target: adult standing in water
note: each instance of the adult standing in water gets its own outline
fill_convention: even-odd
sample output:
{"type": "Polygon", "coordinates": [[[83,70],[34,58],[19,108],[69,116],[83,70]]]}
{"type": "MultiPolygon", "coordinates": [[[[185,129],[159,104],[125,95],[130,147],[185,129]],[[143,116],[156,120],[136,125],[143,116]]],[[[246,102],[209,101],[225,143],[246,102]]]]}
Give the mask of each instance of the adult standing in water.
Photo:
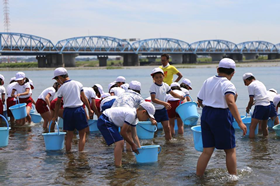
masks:
{"type": "Polygon", "coordinates": [[[176,74],[178,76],[176,80],[175,81],[175,82],[179,82],[180,80],[183,76],[175,66],[169,64],[169,55],[167,54],[162,54],[161,56],[161,60],[162,66],[158,67],[162,69],[164,73],[164,77],[163,82],[168,84],[170,86],[173,81],[173,75],[176,74]]]}

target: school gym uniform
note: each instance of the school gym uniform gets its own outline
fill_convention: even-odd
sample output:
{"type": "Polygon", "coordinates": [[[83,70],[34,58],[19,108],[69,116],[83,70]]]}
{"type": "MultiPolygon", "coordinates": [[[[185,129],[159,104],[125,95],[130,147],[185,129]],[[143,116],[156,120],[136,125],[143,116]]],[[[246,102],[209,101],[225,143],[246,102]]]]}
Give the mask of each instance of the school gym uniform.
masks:
{"type": "Polygon", "coordinates": [[[102,100],[100,104],[100,111],[103,112],[107,109],[111,108],[115,101],[118,97],[116,96],[109,96],[103,99],[102,100]]]}
{"type": "Polygon", "coordinates": [[[92,103],[92,99],[96,99],[96,94],[94,90],[92,89],[94,88],[89,87],[85,87],[83,88],[84,92],[84,93],[88,100],[90,104],[92,103]]]}
{"type": "Polygon", "coordinates": [[[280,94],[279,94],[275,96],[273,100],[273,103],[275,107],[276,108],[280,102],[280,94]]]}
{"type": "Polygon", "coordinates": [[[53,99],[56,91],[55,90],[53,87],[49,87],[44,90],[43,91],[39,96],[36,102],[35,109],[36,107],[37,112],[41,114],[49,111],[47,104],[45,100],[45,97],[48,95],[50,95],[49,99],[50,103],[53,99]]]}
{"type": "MultiPolygon", "coordinates": [[[[163,82],[161,85],[159,85],[155,83],[152,84],[149,91],[151,95],[154,94],[155,94],[155,98],[165,102],[166,100],[166,95],[170,93],[171,89],[169,85],[163,82]]],[[[165,121],[169,120],[167,111],[164,105],[158,104],[151,101],[151,102],[155,107],[156,111],[154,116],[156,121],[158,122],[165,121]]]]}
{"type": "MultiPolygon", "coordinates": [[[[176,109],[180,104],[180,99],[176,98],[175,99],[172,95],[168,94],[166,97],[166,101],[171,104],[171,109],[168,110],[167,113],[168,111],[168,116],[169,118],[180,117],[176,111],[176,109]]],[[[181,96],[185,96],[185,93],[183,91],[177,90],[173,90],[173,92],[174,92],[181,96]]]]}
{"type": "Polygon", "coordinates": [[[227,78],[218,76],[214,76],[207,79],[204,83],[201,89],[198,94],[197,98],[202,101],[204,106],[202,112],[201,120],[202,138],[204,148],[214,147],[218,149],[230,149],[235,148],[235,131],[232,125],[233,120],[233,116],[228,108],[225,97],[227,94],[231,94],[236,95],[236,88],[227,78]]]}
{"type": "Polygon", "coordinates": [[[13,90],[16,90],[17,94],[23,93],[26,92],[26,89],[29,89],[29,93],[27,95],[23,95],[19,96],[19,102],[22,103],[26,103],[26,106],[32,107],[32,103],[33,99],[31,97],[32,93],[30,84],[31,83],[27,82],[22,85],[20,85],[17,83],[14,85],[13,90]]]}
{"type": "Polygon", "coordinates": [[[123,88],[117,87],[113,87],[110,91],[110,93],[114,93],[115,96],[119,96],[123,94],[124,92],[125,94],[125,90],[123,88]]]}
{"type": "Polygon", "coordinates": [[[3,115],[3,105],[5,102],[5,100],[2,100],[2,95],[5,95],[6,93],[5,87],[4,86],[0,86],[0,96],[1,94],[0,99],[0,114],[3,115]]]}
{"type": "Polygon", "coordinates": [[[10,84],[7,86],[7,115],[10,117],[14,116],[12,114],[12,113],[9,108],[10,107],[16,104],[16,98],[12,97],[11,96],[14,85],[18,83],[16,82],[14,82],[10,84]]]}
{"type": "Polygon", "coordinates": [[[129,108],[125,107],[116,107],[105,110],[98,120],[97,125],[108,146],[116,142],[123,140],[123,138],[120,134],[119,131],[119,127],[123,127],[124,123],[129,125],[133,127],[135,127],[137,123],[136,122],[136,109],[129,108]]]}
{"type": "Polygon", "coordinates": [[[89,126],[88,125],[88,124],[84,108],[82,107],[83,103],[80,98],[81,94],[81,91],[83,91],[83,86],[80,82],[73,80],[67,80],[61,85],[62,86],[58,89],[57,94],[58,99],[63,97],[64,106],[63,104],[64,109],[63,114],[63,129],[66,130],[70,131],[74,131],[74,129],[81,130],[89,126]]]}
{"type": "Polygon", "coordinates": [[[125,93],[118,97],[112,106],[113,107],[124,107],[135,108],[137,109],[141,103],[145,101],[140,94],[132,90],[127,90],[125,93]]]}
{"type": "Polygon", "coordinates": [[[255,106],[254,111],[252,117],[253,118],[260,120],[266,120],[269,118],[270,110],[270,103],[269,99],[265,85],[261,82],[257,80],[253,80],[248,86],[248,90],[249,96],[254,98],[255,102],[255,106]]]}
{"type": "Polygon", "coordinates": [[[275,107],[273,102],[274,98],[277,94],[277,93],[269,91],[267,91],[267,93],[270,103],[270,108],[269,117],[273,118],[273,117],[277,116],[276,107],[275,107]]]}

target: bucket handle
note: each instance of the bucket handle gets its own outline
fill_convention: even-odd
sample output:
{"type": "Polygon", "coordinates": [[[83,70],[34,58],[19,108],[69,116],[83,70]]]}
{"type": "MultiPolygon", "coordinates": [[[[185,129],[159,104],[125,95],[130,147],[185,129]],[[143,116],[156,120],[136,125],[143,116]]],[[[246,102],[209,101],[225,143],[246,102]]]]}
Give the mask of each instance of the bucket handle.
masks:
{"type": "Polygon", "coordinates": [[[0,117],[2,117],[6,123],[7,127],[7,132],[9,135],[9,124],[7,120],[4,116],[0,114],[0,117]]]}
{"type": "MultiPolygon", "coordinates": [[[[55,124],[57,126],[58,134],[59,136],[59,127],[56,121],[55,124]]],[[[50,130],[52,122],[52,121],[50,121],[49,128],[49,132],[50,134],[50,130]]]]}
{"type": "Polygon", "coordinates": [[[151,130],[147,129],[140,124],[138,124],[141,128],[149,132],[153,133],[157,131],[157,128],[154,124],[154,130],[151,130]]]}
{"type": "MultiPolygon", "coordinates": [[[[191,102],[194,102],[191,96],[187,94],[183,97],[186,98],[184,97],[189,97],[191,100],[191,102]]],[[[180,100],[180,104],[182,104],[182,100],[180,100]]]]}
{"type": "Polygon", "coordinates": [[[160,145],[159,148],[158,154],[160,154],[160,153],[162,149],[162,147],[160,145]]]}

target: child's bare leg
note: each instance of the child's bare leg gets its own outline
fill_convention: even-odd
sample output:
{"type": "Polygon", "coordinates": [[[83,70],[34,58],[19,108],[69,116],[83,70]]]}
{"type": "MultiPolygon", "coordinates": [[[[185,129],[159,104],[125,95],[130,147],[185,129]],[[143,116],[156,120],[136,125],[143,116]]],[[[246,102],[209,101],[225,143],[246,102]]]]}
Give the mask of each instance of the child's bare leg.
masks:
{"type": "Polygon", "coordinates": [[[169,120],[165,120],[167,121],[161,121],[165,134],[165,138],[167,141],[171,140],[171,133],[169,124],[169,120]]]}
{"type": "Polygon", "coordinates": [[[172,135],[175,135],[175,117],[173,118],[169,118],[170,130],[172,135]]]}
{"type": "Polygon", "coordinates": [[[224,150],[226,154],[226,163],[227,169],[229,174],[234,175],[238,174],[237,173],[236,158],[236,152],[235,148],[231,148],[233,149],[226,149],[224,150]]]}
{"type": "Polygon", "coordinates": [[[31,122],[31,117],[30,113],[31,107],[29,106],[26,107],[27,117],[26,118],[28,123],[30,124],[31,122]]]}
{"type": "Polygon", "coordinates": [[[88,131],[88,127],[85,128],[79,131],[79,139],[80,137],[79,142],[79,151],[83,151],[84,149],[85,144],[86,140],[86,132],[88,131]]]}
{"type": "Polygon", "coordinates": [[[114,155],[115,159],[115,166],[120,167],[122,166],[122,154],[124,146],[124,140],[122,140],[115,143],[114,155]]]}
{"type": "Polygon", "coordinates": [[[184,125],[180,117],[177,117],[177,122],[178,130],[178,134],[183,134],[184,132],[184,125]]]}
{"type": "Polygon", "coordinates": [[[43,128],[47,128],[48,126],[49,121],[51,121],[52,117],[51,118],[51,114],[48,110],[47,112],[43,113],[40,114],[44,120],[43,128]]]}
{"type": "Polygon", "coordinates": [[[254,118],[252,118],[251,121],[250,127],[249,138],[254,138],[255,136],[255,130],[259,121],[260,120],[258,120],[254,118]]]}
{"type": "Polygon", "coordinates": [[[203,148],[203,151],[198,160],[197,164],[197,168],[196,172],[197,176],[202,176],[204,173],[210,159],[213,153],[214,149],[214,147],[209,147],[211,148],[203,148]]]}
{"type": "Polygon", "coordinates": [[[274,121],[274,125],[280,124],[279,123],[279,117],[277,115],[276,118],[274,121]]]}
{"type": "MultiPolygon", "coordinates": [[[[127,131],[127,134],[129,135],[127,135],[130,140],[133,141],[132,134],[130,126],[127,131]]],[[[131,149],[131,145],[130,144],[126,142],[126,151],[133,151],[131,149]]]]}
{"type": "Polygon", "coordinates": [[[69,152],[71,149],[71,145],[74,133],[74,131],[67,131],[66,136],[66,144],[65,142],[66,147],[66,151],[69,152]]]}
{"type": "Polygon", "coordinates": [[[262,124],[262,128],[263,136],[268,136],[268,129],[267,124],[268,120],[261,120],[260,123],[261,126],[262,124]]]}

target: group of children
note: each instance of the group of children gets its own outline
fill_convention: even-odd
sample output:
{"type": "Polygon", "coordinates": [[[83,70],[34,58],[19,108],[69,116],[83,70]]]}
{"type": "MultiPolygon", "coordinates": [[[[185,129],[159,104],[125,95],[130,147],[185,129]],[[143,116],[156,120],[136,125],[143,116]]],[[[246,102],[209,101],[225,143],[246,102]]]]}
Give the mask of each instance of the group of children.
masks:
{"type": "MultiPolygon", "coordinates": [[[[164,82],[165,72],[160,68],[154,68],[151,73],[152,80],[153,82],[149,90],[150,94],[150,99],[144,100],[141,95],[141,83],[138,81],[132,81],[128,84],[123,76],[119,76],[116,80],[108,85],[108,93],[104,92],[103,88],[100,84],[96,84],[91,87],[84,87],[79,81],[71,80],[66,69],[61,67],[54,70],[54,74],[53,78],[56,82],[52,86],[42,91],[36,102],[32,98],[32,88],[30,79],[27,78],[23,72],[18,72],[15,77],[11,79],[10,83],[7,88],[7,108],[15,104],[17,100],[21,103],[26,103],[27,117],[15,122],[19,125],[24,125],[26,121],[31,123],[30,116],[30,112],[33,103],[36,105],[36,109],[41,115],[44,120],[43,128],[43,132],[48,132],[48,125],[57,121],[58,116],[64,119],[63,130],[67,131],[66,140],[66,151],[70,151],[75,129],[79,131],[79,151],[83,151],[85,145],[88,128],[88,119],[93,118],[94,113],[98,118],[97,125],[108,146],[115,143],[114,155],[116,167],[122,165],[121,159],[124,148],[124,141],[127,141],[127,147],[136,153],[139,153],[137,149],[141,147],[136,130],[137,120],[142,121],[150,120],[154,126],[160,121],[164,130],[166,140],[169,141],[175,133],[174,126],[175,119],[177,119],[178,133],[183,134],[184,130],[183,123],[179,115],[175,112],[176,108],[180,103],[190,101],[189,90],[192,90],[191,81],[187,79],[183,79],[180,85],[178,82],[182,77],[177,79],[169,85],[164,82]],[[56,93],[57,98],[54,99],[56,93]]],[[[219,63],[217,70],[217,75],[209,78],[204,82],[202,87],[198,94],[198,106],[203,108],[201,119],[202,136],[204,149],[197,163],[197,175],[203,175],[208,163],[215,148],[224,150],[226,154],[226,165],[230,174],[236,174],[236,162],[235,139],[234,130],[232,124],[234,117],[245,136],[247,129],[242,121],[235,102],[237,98],[235,86],[230,81],[235,72],[235,63],[232,59],[224,58],[219,63]]],[[[267,136],[267,120],[270,116],[275,122],[275,124],[279,123],[277,116],[277,111],[280,104],[280,95],[277,95],[277,90],[271,89],[267,92],[265,87],[260,81],[256,80],[252,73],[247,73],[243,75],[244,84],[248,86],[248,90],[250,98],[246,111],[248,113],[254,103],[255,107],[252,117],[252,122],[250,126],[250,138],[255,137],[253,132],[259,122],[264,136],[267,136]]],[[[2,106],[5,102],[5,89],[1,85],[0,87],[2,106]]],[[[4,85],[4,77],[0,74],[0,84],[4,85]]],[[[14,122],[12,115],[8,108],[8,116],[10,116],[12,122],[14,122]]],[[[165,53],[161,58],[167,58],[165,53]]],[[[54,131],[54,124],[51,130],[54,131]]],[[[3,107],[0,113],[3,113],[3,107]]]]}

